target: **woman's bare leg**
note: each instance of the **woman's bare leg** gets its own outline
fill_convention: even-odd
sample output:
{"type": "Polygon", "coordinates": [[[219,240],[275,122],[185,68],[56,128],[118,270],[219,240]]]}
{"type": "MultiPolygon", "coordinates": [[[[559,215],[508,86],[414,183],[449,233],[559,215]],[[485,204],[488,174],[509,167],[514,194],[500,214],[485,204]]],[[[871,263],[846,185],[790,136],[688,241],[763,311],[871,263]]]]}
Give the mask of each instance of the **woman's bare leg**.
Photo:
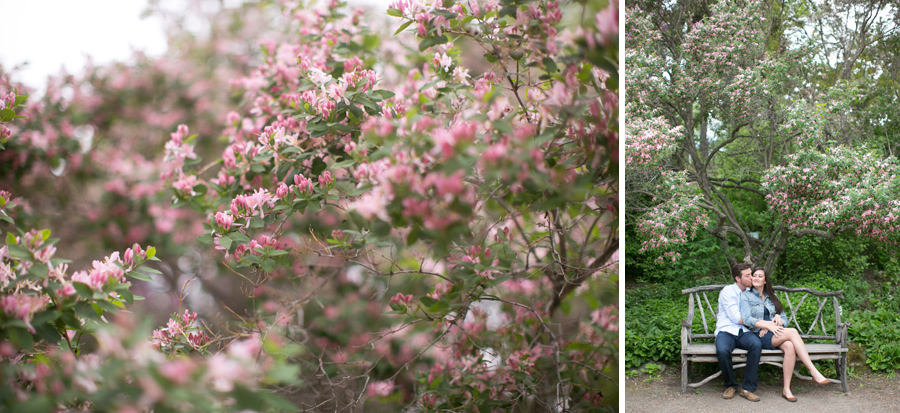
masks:
{"type": "Polygon", "coordinates": [[[787,398],[793,397],[791,390],[791,381],[796,361],[796,352],[792,341],[785,341],[779,347],[784,353],[783,371],[784,381],[783,393],[787,398]]]}
{"type": "Polygon", "coordinates": [[[805,345],[797,330],[793,328],[786,328],[781,335],[773,337],[772,344],[774,346],[780,347],[782,343],[789,341],[793,344],[796,355],[809,370],[814,381],[818,382],[825,378],[816,368],[810,358],[805,345]]]}

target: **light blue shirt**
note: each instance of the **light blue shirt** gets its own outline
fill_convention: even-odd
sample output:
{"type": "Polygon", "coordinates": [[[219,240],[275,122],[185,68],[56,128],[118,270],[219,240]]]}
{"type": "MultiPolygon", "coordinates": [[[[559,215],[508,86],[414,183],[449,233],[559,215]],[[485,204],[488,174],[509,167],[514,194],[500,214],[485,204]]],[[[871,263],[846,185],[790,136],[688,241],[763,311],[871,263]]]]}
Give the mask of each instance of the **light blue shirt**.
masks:
{"type": "Polygon", "coordinates": [[[740,313],[739,298],[742,291],[738,284],[734,283],[723,288],[719,295],[716,328],[713,335],[717,335],[721,330],[736,336],[742,331],[746,332],[749,329],[740,323],[741,318],[740,313]]]}

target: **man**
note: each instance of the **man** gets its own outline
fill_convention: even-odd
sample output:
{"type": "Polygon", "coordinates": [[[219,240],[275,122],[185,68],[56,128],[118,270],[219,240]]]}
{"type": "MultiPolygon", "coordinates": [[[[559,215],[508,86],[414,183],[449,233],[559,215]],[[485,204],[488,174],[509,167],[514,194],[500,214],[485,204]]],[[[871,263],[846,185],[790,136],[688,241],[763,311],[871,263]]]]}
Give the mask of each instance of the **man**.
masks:
{"type": "Polygon", "coordinates": [[[761,353],[761,346],[760,337],[750,331],[741,321],[739,307],[739,294],[751,287],[751,269],[749,264],[739,263],[732,267],[732,274],[736,283],[727,286],[721,291],[719,296],[716,328],[714,333],[718,362],[724,377],[726,389],[722,398],[729,399],[733,398],[738,389],[733,370],[732,353],[735,347],[747,350],[744,378],[740,391],[742,397],[755,402],[761,399],[754,393],[757,386],[757,375],[761,353]]]}

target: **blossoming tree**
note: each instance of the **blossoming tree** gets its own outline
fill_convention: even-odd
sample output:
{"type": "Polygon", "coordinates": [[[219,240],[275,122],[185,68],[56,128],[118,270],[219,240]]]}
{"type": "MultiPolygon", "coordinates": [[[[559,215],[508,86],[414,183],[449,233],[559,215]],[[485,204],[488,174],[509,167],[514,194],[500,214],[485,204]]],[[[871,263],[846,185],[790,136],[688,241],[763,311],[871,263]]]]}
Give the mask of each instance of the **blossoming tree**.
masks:
{"type": "MultiPolygon", "coordinates": [[[[371,30],[362,15],[334,3],[318,10],[290,1],[278,5],[285,27],[282,34],[261,40],[261,65],[233,81],[242,103],[225,116],[222,132],[210,132],[188,123],[172,129],[158,168],[174,196],[173,205],[205,216],[196,236],[216,265],[195,267],[204,286],[230,285],[246,298],[219,307],[226,316],[204,317],[179,308],[164,327],[135,339],[141,320],[112,314],[129,302],[125,275],[157,254],[136,247],[95,264],[95,272],[53,275],[62,288],[71,281],[80,300],[97,301],[95,314],[76,312],[71,324],[96,336],[99,351],[68,351],[58,336],[38,336],[41,352],[14,340],[3,358],[22,378],[3,376],[14,385],[9,407],[60,405],[126,410],[198,408],[202,410],[261,408],[317,410],[360,409],[366,404],[430,410],[616,409],[617,334],[616,277],[618,178],[618,25],[616,4],[572,5],[568,15],[557,2],[444,3],[399,1],[388,6],[395,37],[371,30]],[[226,144],[210,161],[198,147],[218,137],[226,144]],[[74,368],[88,378],[65,378],[74,368]]],[[[34,321],[49,302],[29,303],[20,320],[34,321]]],[[[20,255],[14,260],[16,276],[28,271],[30,256],[20,255]]],[[[7,245],[32,244],[37,234],[8,241],[7,245]]],[[[38,320],[52,326],[62,315],[38,320]]],[[[25,325],[16,336],[33,337],[25,325]]]]}
{"type": "Polygon", "coordinates": [[[706,230],[718,238],[729,263],[740,261],[758,263],[772,269],[791,236],[813,235],[831,238],[841,230],[855,229],[857,234],[880,240],[895,239],[893,177],[894,166],[892,130],[896,129],[896,114],[886,114],[884,103],[896,94],[881,86],[897,78],[887,47],[897,39],[895,6],[885,3],[829,1],[787,3],[727,2],[677,2],[662,8],[636,3],[627,10],[629,24],[626,39],[629,90],[627,164],[628,217],[635,224],[645,251],[659,251],[659,259],[677,260],[677,247],[706,230]]]}

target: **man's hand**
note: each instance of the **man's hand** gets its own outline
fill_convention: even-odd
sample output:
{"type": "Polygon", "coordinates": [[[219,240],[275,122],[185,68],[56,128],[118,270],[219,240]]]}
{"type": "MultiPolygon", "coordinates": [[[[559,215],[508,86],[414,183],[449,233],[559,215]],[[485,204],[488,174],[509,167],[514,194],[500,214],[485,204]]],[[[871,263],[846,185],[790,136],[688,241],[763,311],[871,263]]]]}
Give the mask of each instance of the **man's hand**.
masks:
{"type": "Polygon", "coordinates": [[[772,321],[778,326],[784,326],[783,320],[781,318],[777,313],[772,321]]]}

